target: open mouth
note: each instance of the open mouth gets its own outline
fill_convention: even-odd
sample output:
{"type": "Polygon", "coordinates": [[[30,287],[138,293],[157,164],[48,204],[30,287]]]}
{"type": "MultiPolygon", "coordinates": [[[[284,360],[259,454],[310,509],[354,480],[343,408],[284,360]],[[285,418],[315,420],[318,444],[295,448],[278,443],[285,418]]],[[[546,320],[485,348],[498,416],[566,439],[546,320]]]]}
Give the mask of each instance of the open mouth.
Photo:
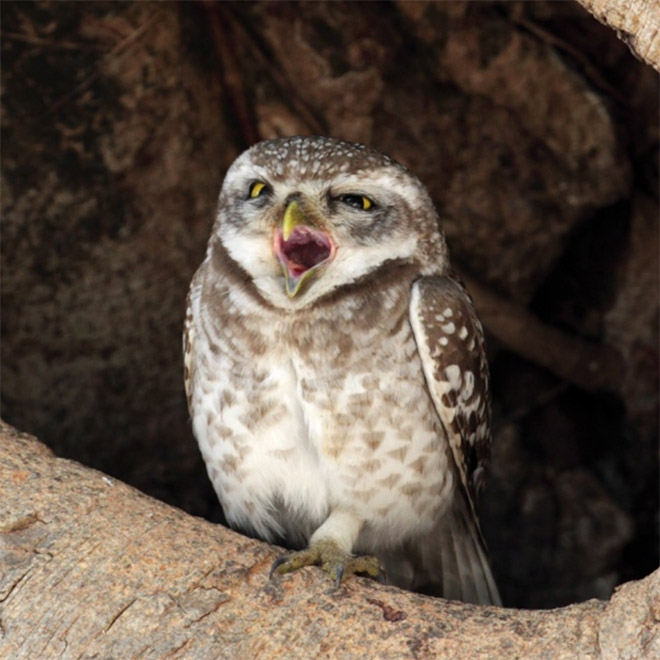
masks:
{"type": "Polygon", "coordinates": [[[335,247],[328,234],[305,225],[296,225],[291,231],[288,239],[284,240],[282,229],[276,230],[274,238],[274,252],[282,267],[285,277],[288,296],[294,296],[298,291],[304,280],[321,265],[330,260],[334,255],[335,247]]]}

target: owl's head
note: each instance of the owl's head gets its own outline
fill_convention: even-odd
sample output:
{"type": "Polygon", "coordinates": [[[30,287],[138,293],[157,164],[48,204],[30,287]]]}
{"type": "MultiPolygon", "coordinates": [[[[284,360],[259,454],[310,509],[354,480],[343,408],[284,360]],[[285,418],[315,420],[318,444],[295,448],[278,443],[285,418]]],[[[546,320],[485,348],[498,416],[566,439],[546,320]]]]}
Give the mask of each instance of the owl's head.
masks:
{"type": "Polygon", "coordinates": [[[437,215],[425,187],[406,169],[388,157],[365,146],[322,137],[293,137],[260,142],[239,156],[228,171],[220,194],[218,212],[212,240],[219,240],[227,254],[248,276],[265,299],[277,307],[294,309],[307,306],[341,288],[369,278],[378,278],[382,269],[400,265],[416,265],[420,275],[446,272],[448,267],[446,246],[438,225],[437,215]]]}

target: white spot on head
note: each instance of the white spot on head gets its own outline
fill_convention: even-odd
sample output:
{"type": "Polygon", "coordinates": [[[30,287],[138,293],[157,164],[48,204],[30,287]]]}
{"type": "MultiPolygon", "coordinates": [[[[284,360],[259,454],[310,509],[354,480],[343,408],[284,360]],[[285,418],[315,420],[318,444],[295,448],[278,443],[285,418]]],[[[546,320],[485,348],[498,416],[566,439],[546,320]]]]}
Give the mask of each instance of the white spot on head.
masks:
{"type": "Polygon", "coordinates": [[[440,345],[445,346],[449,345],[448,344],[448,338],[443,336],[439,340],[440,345]]]}
{"type": "Polygon", "coordinates": [[[465,326],[463,326],[460,330],[458,334],[458,335],[461,340],[463,340],[467,337],[468,333],[467,327],[465,326]]]}
{"type": "Polygon", "coordinates": [[[448,317],[452,317],[453,315],[453,310],[449,307],[448,307],[444,310],[443,314],[448,317]]]}

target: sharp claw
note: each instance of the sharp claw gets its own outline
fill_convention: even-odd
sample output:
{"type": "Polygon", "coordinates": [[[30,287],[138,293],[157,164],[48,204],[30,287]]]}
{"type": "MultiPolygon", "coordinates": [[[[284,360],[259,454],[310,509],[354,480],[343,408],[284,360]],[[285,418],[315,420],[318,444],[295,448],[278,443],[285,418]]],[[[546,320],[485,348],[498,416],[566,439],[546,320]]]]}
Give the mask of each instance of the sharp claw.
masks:
{"type": "Polygon", "coordinates": [[[342,581],[344,573],[344,564],[340,563],[336,565],[335,570],[336,577],[335,584],[335,588],[339,588],[340,585],[342,581]]]}
{"type": "Polygon", "coordinates": [[[284,564],[288,561],[288,555],[284,555],[277,558],[273,563],[271,567],[269,575],[269,579],[273,579],[272,578],[274,574],[280,566],[284,564]]]}
{"type": "Polygon", "coordinates": [[[332,542],[328,541],[327,543],[309,547],[305,550],[294,552],[280,556],[272,563],[269,574],[269,579],[272,579],[275,573],[289,573],[302,567],[315,565],[320,566],[334,580],[335,590],[340,587],[344,577],[358,573],[367,574],[373,577],[382,578],[382,569],[379,575],[378,570],[382,568],[379,561],[375,557],[365,556],[355,557],[343,551],[332,542]]]}

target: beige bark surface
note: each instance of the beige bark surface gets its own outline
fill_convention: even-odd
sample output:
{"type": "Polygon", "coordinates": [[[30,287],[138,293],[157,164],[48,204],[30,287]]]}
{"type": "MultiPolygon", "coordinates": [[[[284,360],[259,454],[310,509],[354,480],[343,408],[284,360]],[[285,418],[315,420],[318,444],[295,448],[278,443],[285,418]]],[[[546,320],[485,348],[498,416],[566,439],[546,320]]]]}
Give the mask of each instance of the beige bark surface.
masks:
{"type": "Polygon", "coordinates": [[[660,2],[656,0],[578,0],[585,8],[599,20],[614,29],[622,40],[627,43],[632,52],[656,69],[660,71],[660,2]]]}
{"type": "Polygon", "coordinates": [[[610,603],[594,600],[551,611],[527,611],[465,605],[408,593],[364,579],[353,579],[336,591],[319,569],[304,569],[290,576],[268,580],[268,569],[278,550],[186,514],[94,470],[57,457],[34,438],[3,424],[0,428],[0,657],[13,659],[58,658],[522,658],[660,658],[660,572],[621,588],[610,603]]]}

